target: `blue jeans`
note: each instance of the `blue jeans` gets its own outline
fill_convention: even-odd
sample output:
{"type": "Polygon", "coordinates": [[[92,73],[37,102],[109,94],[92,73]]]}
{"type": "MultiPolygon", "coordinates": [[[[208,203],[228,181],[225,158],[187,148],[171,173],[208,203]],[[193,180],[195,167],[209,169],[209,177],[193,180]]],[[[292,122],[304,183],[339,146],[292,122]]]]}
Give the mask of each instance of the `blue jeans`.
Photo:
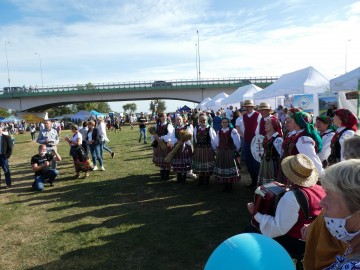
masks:
{"type": "Polygon", "coordinates": [[[49,170],[45,172],[41,175],[35,176],[35,180],[32,186],[36,191],[42,191],[44,188],[44,182],[47,178],[49,181],[47,181],[51,184],[53,183],[55,179],[59,174],[58,170],[54,169],[49,169],[49,170]]]}
{"type": "Polygon", "coordinates": [[[0,165],[2,168],[3,169],[6,182],[6,185],[9,187],[11,187],[12,182],[11,180],[11,176],[9,168],[8,160],[5,156],[1,155],[0,156],[0,165]]]}
{"type": "Polygon", "coordinates": [[[147,137],[147,128],[146,127],[144,128],[140,128],[140,136],[139,141],[143,140],[142,139],[143,136],[144,138],[144,143],[146,141],[147,137]]]}
{"type": "MultiPolygon", "coordinates": [[[[103,150],[105,150],[109,152],[110,153],[112,153],[112,151],[108,146],[107,148],[106,143],[105,141],[101,141],[100,144],[100,155],[102,159],[103,157],[103,150]]],[[[95,166],[95,163],[94,164],[95,166]]]]}
{"type": "Polygon", "coordinates": [[[101,149],[101,144],[97,145],[94,145],[90,144],[89,147],[92,158],[92,160],[95,167],[96,165],[96,160],[98,160],[99,166],[103,166],[103,161],[100,153],[101,149]]]}

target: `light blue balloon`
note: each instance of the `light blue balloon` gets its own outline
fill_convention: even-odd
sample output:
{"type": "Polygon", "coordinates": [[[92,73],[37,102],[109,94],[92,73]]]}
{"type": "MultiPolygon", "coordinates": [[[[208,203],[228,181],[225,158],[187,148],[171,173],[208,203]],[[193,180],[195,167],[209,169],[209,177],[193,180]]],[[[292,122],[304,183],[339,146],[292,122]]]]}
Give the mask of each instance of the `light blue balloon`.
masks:
{"type": "Polygon", "coordinates": [[[291,270],[295,269],[295,265],[287,251],[277,242],[273,239],[260,234],[252,233],[242,233],[244,234],[239,234],[227,239],[216,248],[209,258],[205,266],[205,270],[265,270],[272,269],[291,270]]]}

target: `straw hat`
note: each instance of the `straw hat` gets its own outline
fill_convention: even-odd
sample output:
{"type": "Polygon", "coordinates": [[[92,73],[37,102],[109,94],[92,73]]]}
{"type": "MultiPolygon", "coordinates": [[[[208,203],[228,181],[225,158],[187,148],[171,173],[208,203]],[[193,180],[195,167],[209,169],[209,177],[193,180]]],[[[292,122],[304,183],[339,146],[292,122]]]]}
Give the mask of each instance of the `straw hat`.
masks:
{"type": "Polygon", "coordinates": [[[254,107],[255,106],[252,100],[245,100],[243,104],[244,107],[249,106],[250,106],[254,107]]]}
{"type": "Polygon", "coordinates": [[[299,154],[287,157],[281,162],[281,166],[284,173],[287,178],[292,182],[297,185],[304,187],[310,187],[316,184],[318,180],[318,173],[316,168],[314,164],[311,159],[307,156],[303,154],[299,154]]]}
{"type": "Polygon", "coordinates": [[[271,110],[271,107],[269,103],[263,102],[261,103],[260,104],[258,110],[271,110]]]}

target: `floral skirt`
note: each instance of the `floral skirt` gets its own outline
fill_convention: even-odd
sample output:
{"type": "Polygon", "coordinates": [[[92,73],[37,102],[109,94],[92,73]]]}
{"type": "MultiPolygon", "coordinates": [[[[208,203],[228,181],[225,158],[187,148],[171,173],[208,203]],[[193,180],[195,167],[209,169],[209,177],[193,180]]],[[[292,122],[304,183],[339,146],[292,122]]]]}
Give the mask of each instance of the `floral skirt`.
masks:
{"type": "Polygon", "coordinates": [[[210,175],[213,173],[215,162],[215,155],[213,150],[211,146],[206,146],[204,147],[195,147],[193,156],[192,157],[192,165],[193,173],[203,175],[210,175]]]}
{"type": "Polygon", "coordinates": [[[274,181],[278,181],[279,168],[280,162],[279,158],[271,158],[273,157],[268,158],[264,155],[262,158],[260,165],[259,173],[258,177],[258,181],[257,185],[260,186],[274,181]]]}
{"type": "Polygon", "coordinates": [[[240,176],[237,164],[235,158],[235,152],[234,150],[230,150],[218,149],[216,159],[214,171],[214,175],[215,175],[217,181],[221,183],[230,183],[239,182],[240,178],[240,176]]]}
{"type": "Polygon", "coordinates": [[[170,152],[168,148],[165,150],[164,150],[158,145],[157,147],[153,149],[153,163],[157,166],[161,168],[170,169],[171,169],[171,164],[168,162],[163,161],[168,154],[170,152]]]}
{"type": "Polygon", "coordinates": [[[174,171],[178,173],[184,173],[191,170],[191,162],[192,152],[192,148],[190,145],[186,145],[185,143],[185,146],[180,148],[175,155],[174,159],[172,161],[172,166],[174,171]]]}

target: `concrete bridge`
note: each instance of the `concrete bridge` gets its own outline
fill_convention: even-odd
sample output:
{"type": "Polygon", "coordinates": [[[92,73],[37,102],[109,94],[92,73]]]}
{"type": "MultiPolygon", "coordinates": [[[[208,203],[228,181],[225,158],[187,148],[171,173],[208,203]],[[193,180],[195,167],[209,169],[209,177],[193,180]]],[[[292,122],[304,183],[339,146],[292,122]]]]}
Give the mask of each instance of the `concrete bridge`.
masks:
{"type": "Polygon", "coordinates": [[[106,84],[94,84],[58,86],[45,87],[37,89],[27,89],[19,87],[4,87],[3,92],[0,96],[0,107],[24,112],[25,111],[33,112],[38,111],[45,111],[46,109],[61,105],[89,102],[101,102],[126,101],[164,99],[181,100],[198,103],[207,97],[213,97],[219,93],[224,92],[231,94],[239,87],[252,83],[264,88],[278,79],[278,77],[250,77],[246,78],[204,79],[200,81],[186,80],[139,82],[110,83],[106,84]]]}

